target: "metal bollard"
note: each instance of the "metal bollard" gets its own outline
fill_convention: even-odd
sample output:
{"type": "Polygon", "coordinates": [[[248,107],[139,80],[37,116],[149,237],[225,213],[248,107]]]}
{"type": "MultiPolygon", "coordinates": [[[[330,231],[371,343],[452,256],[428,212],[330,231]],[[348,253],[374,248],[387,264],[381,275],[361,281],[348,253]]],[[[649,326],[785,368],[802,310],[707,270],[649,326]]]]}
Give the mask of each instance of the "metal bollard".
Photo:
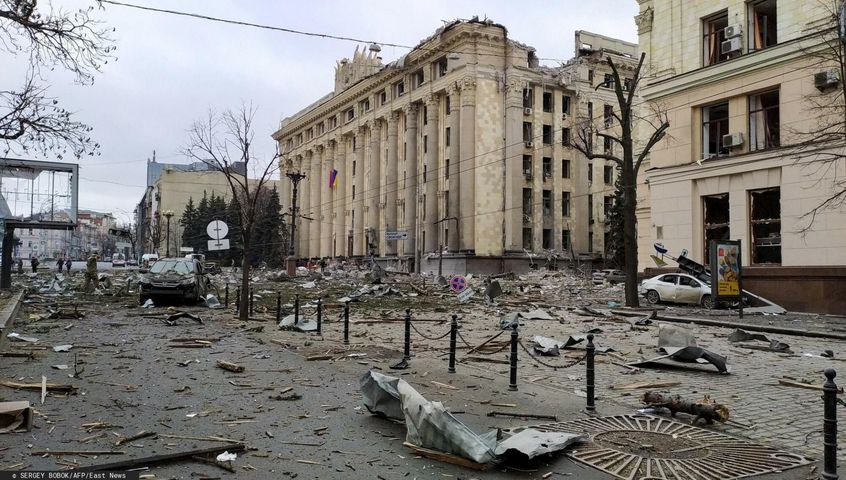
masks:
{"type": "Polygon", "coordinates": [[[346,301],[344,307],[344,344],[349,346],[349,301],[346,301]]]}
{"type": "Polygon", "coordinates": [[[406,362],[410,361],[411,333],[411,318],[410,309],[406,309],[405,321],[404,344],[404,353],[403,360],[406,362]]]}
{"type": "Polygon", "coordinates": [[[594,335],[589,333],[587,337],[588,341],[586,347],[586,393],[587,397],[586,402],[586,409],[589,413],[595,411],[595,373],[594,364],[595,346],[593,342],[594,335]]]}
{"type": "Polygon", "coordinates": [[[225,293],[224,304],[227,308],[229,304],[229,285],[227,282],[225,285],[225,293]]]}
{"type": "Polygon", "coordinates": [[[834,381],[836,374],[835,370],[830,367],[825,369],[824,374],[826,378],[823,388],[824,412],[824,424],[823,428],[824,440],[824,461],[822,478],[828,480],[834,480],[838,479],[837,471],[837,423],[836,414],[838,389],[834,381]]]}
{"type": "Polygon", "coordinates": [[[252,316],[254,311],[254,292],[252,288],[250,288],[249,307],[249,312],[250,316],[252,316]]]}
{"type": "Polygon", "coordinates": [[[281,292],[277,292],[276,307],[276,321],[279,322],[281,321],[281,292]]]}
{"type": "Polygon", "coordinates": [[[241,298],[240,291],[240,287],[236,288],[236,299],[235,303],[236,309],[236,314],[239,313],[240,309],[240,304],[241,298]]]}
{"type": "Polygon", "coordinates": [[[512,324],[511,341],[510,366],[510,380],[508,389],[511,391],[517,391],[517,365],[518,359],[517,355],[518,339],[518,321],[517,320],[512,324]]]}
{"type": "Polygon", "coordinates": [[[317,310],[316,314],[317,318],[316,322],[317,324],[316,329],[316,333],[321,335],[322,331],[322,303],[321,299],[317,299],[317,310]]]}
{"type": "Polygon", "coordinates": [[[458,326],[457,320],[458,316],[453,313],[452,318],[450,333],[450,345],[449,358],[448,373],[456,373],[455,365],[456,357],[456,346],[458,326]]]}
{"type": "Polygon", "coordinates": [[[294,308],[294,325],[298,325],[299,321],[299,295],[297,294],[295,295],[294,308]]]}

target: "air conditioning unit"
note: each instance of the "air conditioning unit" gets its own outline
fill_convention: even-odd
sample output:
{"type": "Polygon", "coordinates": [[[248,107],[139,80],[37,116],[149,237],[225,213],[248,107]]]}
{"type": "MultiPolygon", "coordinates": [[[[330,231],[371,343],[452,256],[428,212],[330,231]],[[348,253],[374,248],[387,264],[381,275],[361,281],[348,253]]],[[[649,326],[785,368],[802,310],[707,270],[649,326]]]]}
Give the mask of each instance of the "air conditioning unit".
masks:
{"type": "Polygon", "coordinates": [[[814,74],[814,85],[817,89],[821,91],[838,85],[839,81],[836,70],[831,70],[819,72],[814,74]]]}
{"type": "Polygon", "coordinates": [[[738,52],[741,50],[742,46],[741,38],[735,37],[722,42],[720,47],[722,55],[729,54],[738,52]]]}
{"type": "Polygon", "coordinates": [[[727,39],[735,38],[740,36],[742,32],[741,26],[739,23],[734,25],[729,25],[723,29],[724,37],[727,39]]]}
{"type": "Polygon", "coordinates": [[[533,148],[533,142],[531,141],[526,141],[525,143],[525,147],[528,148],[533,148]]]}
{"type": "Polygon", "coordinates": [[[524,115],[529,116],[531,116],[533,113],[533,109],[530,107],[524,107],[524,115]]]}
{"type": "Polygon", "coordinates": [[[737,133],[732,133],[722,136],[722,140],[723,146],[728,148],[737,147],[743,144],[743,134],[739,132],[735,132],[737,133]]]}

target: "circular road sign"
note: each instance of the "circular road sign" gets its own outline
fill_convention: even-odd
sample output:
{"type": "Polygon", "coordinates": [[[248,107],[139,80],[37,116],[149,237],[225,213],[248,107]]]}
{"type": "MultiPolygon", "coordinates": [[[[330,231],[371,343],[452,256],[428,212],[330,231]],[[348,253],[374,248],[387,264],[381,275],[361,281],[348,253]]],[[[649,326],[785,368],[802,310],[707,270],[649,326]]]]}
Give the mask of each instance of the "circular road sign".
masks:
{"type": "Polygon", "coordinates": [[[207,228],[207,232],[210,238],[215,240],[219,240],[224,239],[227,235],[229,230],[227,225],[222,221],[218,220],[214,220],[208,224],[207,228]]]}
{"type": "Polygon", "coordinates": [[[450,278],[450,289],[455,292],[459,293],[465,290],[466,286],[466,280],[464,276],[459,275],[455,275],[450,278]]]}

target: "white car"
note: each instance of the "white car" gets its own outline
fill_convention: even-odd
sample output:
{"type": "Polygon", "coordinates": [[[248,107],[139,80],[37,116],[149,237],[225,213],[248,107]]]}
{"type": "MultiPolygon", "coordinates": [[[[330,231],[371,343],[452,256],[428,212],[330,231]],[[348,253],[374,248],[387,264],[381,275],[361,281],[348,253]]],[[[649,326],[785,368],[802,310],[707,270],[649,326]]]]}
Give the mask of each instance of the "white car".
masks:
{"type": "Polygon", "coordinates": [[[699,304],[708,309],[713,308],[714,304],[711,293],[711,286],[687,274],[672,273],[659,275],[643,281],[639,288],[639,293],[645,296],[649,304],[656,304],[660,302],[667,302],[691,304],[699,304]]]}

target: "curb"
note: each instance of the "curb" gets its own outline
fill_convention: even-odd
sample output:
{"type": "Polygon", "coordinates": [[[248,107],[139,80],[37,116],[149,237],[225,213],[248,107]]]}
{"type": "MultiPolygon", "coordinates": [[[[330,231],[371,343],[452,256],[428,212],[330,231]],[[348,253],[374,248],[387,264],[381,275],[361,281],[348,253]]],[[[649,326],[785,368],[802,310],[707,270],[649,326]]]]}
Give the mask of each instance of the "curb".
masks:
{"type": "Polygon", "coordinates": [[[9,321],[15,317],[20,309],[21,301],[24,291],[22,290],[13,295],[11,302],[0,312],[0,332],[2,332],[11,325],[9,321]]]}

